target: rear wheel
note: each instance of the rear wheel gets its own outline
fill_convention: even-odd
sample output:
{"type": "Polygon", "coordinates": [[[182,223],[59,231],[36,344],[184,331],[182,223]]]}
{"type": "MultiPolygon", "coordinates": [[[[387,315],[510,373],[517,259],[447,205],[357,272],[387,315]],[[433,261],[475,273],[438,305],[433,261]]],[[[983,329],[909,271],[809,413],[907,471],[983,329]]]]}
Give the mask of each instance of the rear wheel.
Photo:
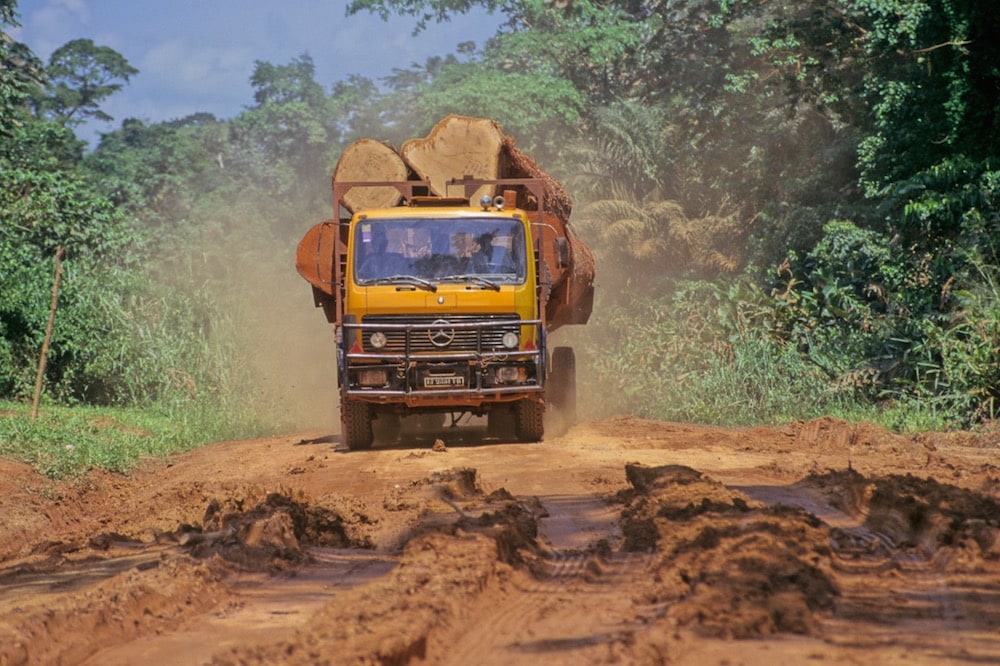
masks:
{"type": "Polygon", "coordinates": [[[520,441],[527,442],[542,441],[544,434],[544,410],[545,406],[543,402],[528,399],[524,399],[515,403],[516,427],[517,437],[520,441]]]}
{"type": "Polygon", "coordinates": [[[366,450],[371,448],[373,442],[372,413],[371,405],[364,402],[346,402],[341,408],[342,428],[342,440],[350,450],[366,450]]]}
{"type": "Polygon", "coordinates": [[[550,395],[553,406],[559,413],[567,428],[575,422],[577,409],[576,400],[576,366],[574,350],[570,347],[556,347],[553,351],[550,385],[550,395]]]}

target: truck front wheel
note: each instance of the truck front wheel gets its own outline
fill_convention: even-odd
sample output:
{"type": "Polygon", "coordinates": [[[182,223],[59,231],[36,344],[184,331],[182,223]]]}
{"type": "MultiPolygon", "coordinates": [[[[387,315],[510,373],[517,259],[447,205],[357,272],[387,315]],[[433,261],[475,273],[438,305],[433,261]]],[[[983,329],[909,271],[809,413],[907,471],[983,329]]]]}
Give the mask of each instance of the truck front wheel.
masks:
{"type": "Polygon", "coordinates": [[[521,441],[526,442],[542,441],[544,434],[544,412],[545,406],[543,402],[527,399],[516,401],[515,413],[517,438],[521,441]]]}
{"type": "Polygon", "coordinates": [[[373,442],[372,411],[371,406],[364,402],[347,402],[342,405],[341,413],[342,423],[342,440],[350,450],[366,450],[371,448],[373,442]]]}

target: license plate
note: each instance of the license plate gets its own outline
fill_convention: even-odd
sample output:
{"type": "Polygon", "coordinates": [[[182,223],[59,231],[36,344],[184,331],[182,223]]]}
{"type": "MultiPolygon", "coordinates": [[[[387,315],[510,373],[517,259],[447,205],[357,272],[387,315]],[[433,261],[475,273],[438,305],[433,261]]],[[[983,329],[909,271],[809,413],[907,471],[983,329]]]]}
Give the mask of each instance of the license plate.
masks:
{"type": "Polygon", "coordinates": [[[427,388],[452,387],[457,387],[464,386],[464,376],[426,376],[424,379],[424,387],[427,388]]]}

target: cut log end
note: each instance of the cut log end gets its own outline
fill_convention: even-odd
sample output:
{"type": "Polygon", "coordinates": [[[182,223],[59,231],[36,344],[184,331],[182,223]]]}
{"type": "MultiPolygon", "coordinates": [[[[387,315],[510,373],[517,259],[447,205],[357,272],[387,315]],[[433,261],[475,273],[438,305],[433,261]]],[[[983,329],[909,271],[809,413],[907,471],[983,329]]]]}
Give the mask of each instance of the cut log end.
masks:
{"type": "MultiPolygon", "coordinates": [[[[504,135],[496,122],[488,119],[451,115],[439,122],[425,138],[411,139],[403,143],[400,153],[407,165],[422,179],[429,181],[431,192],[439,196],[465,196],[461,186],[447,186],[449,180],[470,175],[475,178],[492,179],[503,177],[500,170],[504,135]]],[[[474,193],[471,198],[474,202],[484,195],[494,196],[494,187],[484,187],[474,193]]]]}
{"type": "MultiPolygon", "coordinates": [[[[334,171],[333,178],[335,182],[354,182],[403,181],[408,178],[408,169],[402,158],[391,146],[373,139],[361,139],[350,144],[343,152],[334,171]]],[[[341,203],[352,213],[371,208],[384,208],[399,205],[403,196],[395,187],[357,187],[350,190],[345,194],[341,203]]]]}

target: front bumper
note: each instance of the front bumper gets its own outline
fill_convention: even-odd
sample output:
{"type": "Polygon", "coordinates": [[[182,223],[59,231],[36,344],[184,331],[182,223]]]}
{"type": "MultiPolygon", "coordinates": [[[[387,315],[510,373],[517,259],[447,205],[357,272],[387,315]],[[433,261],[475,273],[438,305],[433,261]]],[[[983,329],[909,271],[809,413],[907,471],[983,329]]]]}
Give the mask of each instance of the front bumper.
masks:
{"type": "Polygon", "coordinates": [[[347,398],[384,404],[401,403],[411,407],[476,407],[487,403],[511,401],[544,391],[545,374],[544,333],[541,320],[519,320],[515,322],[491,319],[482,321],[399,323],[344,323],[341,342],[340,379],[342,394],[347,398]],[[412,340],[430,338],[443,330],[454,338],[463,341],[460,350],[447,345],[436,351],[428,351],[425,345],[411,344],[412,340]],[[537,347],[510,349],[497,348],[493,342],[512,329],[519,331],[520,339],[540,341],[537,347]],[[386,350],[362,349],[361,341],[367,341],[374,332],[381,332],[392,339],[403,341],[400,346],[386,350]]]}

